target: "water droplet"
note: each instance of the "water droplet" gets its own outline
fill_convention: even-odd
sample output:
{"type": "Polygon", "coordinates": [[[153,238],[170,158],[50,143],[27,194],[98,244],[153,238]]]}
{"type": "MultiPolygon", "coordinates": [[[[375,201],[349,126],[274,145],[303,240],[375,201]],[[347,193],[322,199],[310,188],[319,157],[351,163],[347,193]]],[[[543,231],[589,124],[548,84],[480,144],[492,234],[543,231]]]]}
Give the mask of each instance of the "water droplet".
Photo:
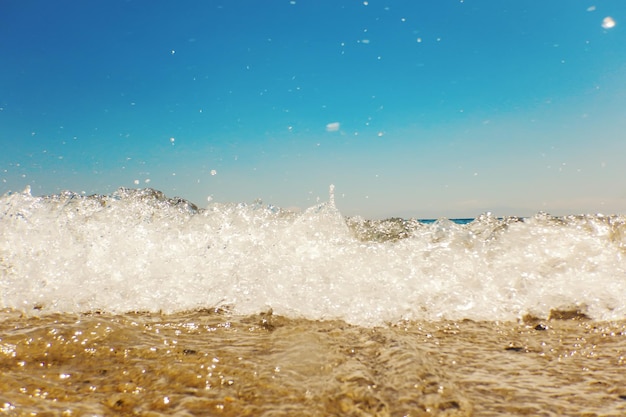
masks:
{"type": "Polygon", "coordinates": [[[605,29],[610,29],[616,26],[616,22],[615,21],[612,17],[608,16],[604,18],[602,22],[602,27],[605,29]]]}

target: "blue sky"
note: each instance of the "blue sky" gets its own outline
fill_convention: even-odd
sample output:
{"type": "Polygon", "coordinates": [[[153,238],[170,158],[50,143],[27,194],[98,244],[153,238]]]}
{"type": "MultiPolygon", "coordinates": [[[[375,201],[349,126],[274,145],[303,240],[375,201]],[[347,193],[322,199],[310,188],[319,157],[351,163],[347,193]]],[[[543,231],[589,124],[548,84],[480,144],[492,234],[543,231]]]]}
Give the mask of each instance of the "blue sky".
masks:
{"type": "Polygon", "coordinates": [[[531,215],[541,210],[557,215],[596,212],[626,214],[626,40],[626,4],[622,1],[509,1],[505,0],[393,1],[304,0],[156,1],[5,0],[0,5],[0,146],[0,194],[31,186],[33,194],[51,194],[62,190],[107,194],[119,187],[152,187],[205,207],[209,197],[218,202],[250,202],[258,198],[281,207],[307,207],[328,198],[328,185],[335,184],[337,205],[344,214],[371,217],[474,217],[487,210],[499,215],[531,215]]]}

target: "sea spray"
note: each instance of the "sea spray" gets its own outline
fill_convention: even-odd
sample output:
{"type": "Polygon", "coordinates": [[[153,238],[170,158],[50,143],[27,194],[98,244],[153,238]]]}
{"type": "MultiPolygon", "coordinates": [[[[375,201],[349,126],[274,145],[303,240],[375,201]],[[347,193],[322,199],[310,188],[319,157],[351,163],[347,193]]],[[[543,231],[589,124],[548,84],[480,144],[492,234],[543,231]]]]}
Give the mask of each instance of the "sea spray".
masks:
{"type": "Polygon", "coordinates": [[[515,320],[525,315],[547,317],[554,310],[573,310],[600,320],[625,319],[626,311],[622,296],[626,293],[626,219],[622,216],[582,215],[556,218],[542,212],[532,218],[497,218],[487,213],[464,225],[443,218],[429,224],[413,219],[391,219],[380,221],[343,217],[331,199],[299,213],[261,204],[213,204],[201,209],[186,200],[168,197],[153,189],[121,189],[110,195],[84,196],[70,192],[35,198],[27,191],[0,197],[0,288],[2,292],[0,308],[16,309],[29,314],[100,311],[122,313],[131,311],[176,312],[206,308],[227,308],[238,314],[253,314],[271,309],[277,314],[312,319],[341,319],[351,323],[372,326],[407,319],[515,320]]]}

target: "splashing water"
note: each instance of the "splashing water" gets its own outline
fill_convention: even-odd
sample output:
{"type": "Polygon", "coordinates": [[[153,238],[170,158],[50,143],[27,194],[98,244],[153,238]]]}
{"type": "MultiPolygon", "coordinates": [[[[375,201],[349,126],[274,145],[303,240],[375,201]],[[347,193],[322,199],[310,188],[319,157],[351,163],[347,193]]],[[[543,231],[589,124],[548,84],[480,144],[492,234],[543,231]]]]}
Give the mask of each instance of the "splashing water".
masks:
{"type": "Polygon", "coordinates": [[[391,219],[382,221],[343,217],[335,206],[332,186],[329,201],[297,213],[261,204],[211,204],[203,210],[183,199],[170,199],[154,189],[121,189],[110,195],[85,197],[71,192],[45,197],[31,197],[29,190],[0,197],[0,269],[1,307],[33,313],[105,311],[115,313],[134,311],[175,312],[214,307],[227,308],[238,314],[252,314],[271,309],[277,314],[310,319],[341,319],[351,323],[370,326],[407,319],[437,319],[512,320],[528,315],[545,318],[554,310],[575,311],[599,320],[625,319],[626,311],[622,296],[626,293],[626,217],[618,216],[586,215],[557,218],[541,213],[531,218],[496,218],[486,213],[466,225],[441,218],[430,225],[416,220],[391,219]]]}

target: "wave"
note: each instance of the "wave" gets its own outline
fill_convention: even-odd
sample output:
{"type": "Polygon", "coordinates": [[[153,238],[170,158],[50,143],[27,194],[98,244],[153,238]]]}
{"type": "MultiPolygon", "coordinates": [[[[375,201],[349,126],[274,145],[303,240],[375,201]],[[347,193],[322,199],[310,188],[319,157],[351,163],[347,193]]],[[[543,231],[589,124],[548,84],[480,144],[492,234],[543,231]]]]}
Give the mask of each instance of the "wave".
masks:
{"type": "Polygon", "coordinates": [[[32,196],[28,191],[0,196],[0,308],[18,310],[29,314],[102,311],[117,313],[143,311],[168,313],[207,308],[225,308],[236,314],[252,314],[271,309],[276,314],[313,319],[341,319],[351,323],[370,326],[406,320],[469,319],[476,320],[515,320],[527,315],[544,318],[557,311],[571,311],[598,320],[620,320],[626,318],[623,296],[626,292],[626,216],[583,215],[556,217],[541,213],[529,218],[498,218],[486,213],[472,221],[456,222],[444,218],[431,222],[408,219],[371,220],[342,216],[332,200],[298,213],[258,202],[251,204],[212,204],[202,209],[183,199],[169,198],[155,189],[120,189],[109,195],[84,196],[71,192],[41,197],[32,196]]]}

